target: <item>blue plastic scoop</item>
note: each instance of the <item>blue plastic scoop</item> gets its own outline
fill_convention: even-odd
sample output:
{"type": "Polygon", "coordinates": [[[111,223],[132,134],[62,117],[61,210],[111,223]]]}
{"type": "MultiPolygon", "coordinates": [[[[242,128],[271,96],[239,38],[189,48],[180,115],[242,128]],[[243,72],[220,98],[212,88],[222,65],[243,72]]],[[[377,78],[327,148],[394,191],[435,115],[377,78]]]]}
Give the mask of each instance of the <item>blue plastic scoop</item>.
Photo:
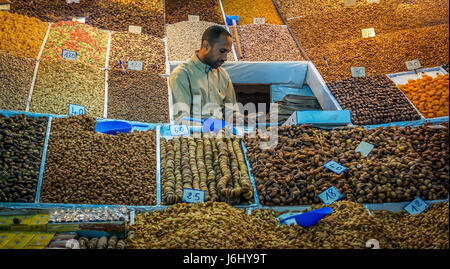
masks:
{"type": "Polygon", "coordinates": [[[128,133],[131,131],[132,127],[147,127],[150,125],[140,124],[131,124],[127,122],[121,121],[103,121],[97,123],[95,128],[96,132],[114,135],[118,132],[123,133],[128,133]]]}
{"type": "Polygon", "coordinates": [[[203,119],[204,120],[187,117],[183,117],[183,120],[187,120],[195,122],[199,122],[203,125],[202,129],[204,133],[213,132],[218,133],[219,131],[227,126],[231,127],[232,132],[234,135],[238,135],[238,133],[236,129],[230,123],[220,120],[211,118],[203,119]]]}
{"type": "Polygon", "coordinates": [[[284,224],[290,220],[295,219],[296,223],[301,226],[305,228],[312,226],[319,222],[322,219],[333,212],[333,209],[330,207],[325,207],[318,209],[304,213],[296,214],[280,220],[281,224],[284,224]]]}

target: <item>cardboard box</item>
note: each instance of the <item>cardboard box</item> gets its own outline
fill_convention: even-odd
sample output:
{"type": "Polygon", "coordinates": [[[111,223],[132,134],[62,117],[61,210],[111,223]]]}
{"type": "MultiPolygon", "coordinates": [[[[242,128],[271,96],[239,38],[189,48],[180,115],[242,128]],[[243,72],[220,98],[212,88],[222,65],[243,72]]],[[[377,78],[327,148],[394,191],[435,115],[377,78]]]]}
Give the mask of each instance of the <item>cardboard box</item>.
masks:
{"type": "Polygon", "coordinates": [[[23,249],[34,236],[34,234],[28,233],[18,233],[14,238],[10,240],[7,244],[2,247],[2,249],[23,249]]]}
{"type": "Polygon", "coordinates": [[[12,239],[17,235],[13,233],[0,233],[0,249],[4,246],[12,239]]]}
{"type": "Polygon", "coordinates": [[[47,228],[47,224],[49,217],[49,215],[47,214],[38,214],[40,215],[36,215],[32,218],[31,219],[29,225],[30,223],[30,230],[33,231],[40,231],[45,232],[47,228]]]}
{"type": "Polygon", "coordinates": [[[40,246],[43,248],[47,246],[50,242],[52,239],[54,235],[54,233],[37,233],[39,234],[35,234],[35,236],[28,242],[27,246],[40,246]]]}

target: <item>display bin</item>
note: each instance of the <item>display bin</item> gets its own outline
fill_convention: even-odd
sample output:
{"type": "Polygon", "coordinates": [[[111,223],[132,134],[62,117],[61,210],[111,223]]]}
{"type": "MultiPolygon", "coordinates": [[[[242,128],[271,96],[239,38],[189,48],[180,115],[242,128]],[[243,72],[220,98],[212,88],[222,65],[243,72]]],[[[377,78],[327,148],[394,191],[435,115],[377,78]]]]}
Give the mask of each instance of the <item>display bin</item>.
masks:
{"type": "MultiPolygon", "coordinates": [[[[398,73],[388,74],[387,76],[397,85],[407,84],[409,79],[415,80],[421,78],[424,74],[432,77],[436,77],[436,74],[444,75],[448,72],[441,66],[436,67],[428,68],[423,68],[412,71],[398,73]]],[[[405,96],[410,102],[422,118],[427,122],[432,122],[437,123],[447,121],[449,120],[449,116],[440,117],[432,118],[426,118],[408,97],[402,92],[405,96]]]]}

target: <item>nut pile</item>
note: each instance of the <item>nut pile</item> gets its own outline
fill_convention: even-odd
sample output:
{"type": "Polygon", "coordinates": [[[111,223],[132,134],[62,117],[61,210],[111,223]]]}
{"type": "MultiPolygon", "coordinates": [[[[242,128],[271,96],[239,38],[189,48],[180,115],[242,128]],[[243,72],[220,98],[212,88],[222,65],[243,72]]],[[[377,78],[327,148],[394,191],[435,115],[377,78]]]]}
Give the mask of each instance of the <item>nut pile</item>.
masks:
{"type": "Polygon", "coordinates": [[[80,1],[80,4],[69,4],[64,0],[35,0],[31,1],[15,0],[11,0],[11,12],[24,15],[30,17],[36,17],[43,21],[54,22],[62,20],[69,19],[75,16],[86,16],[83,11],[82,7],[86,4],[86,5],[90,5],[96,0],[86,0],[80,1]]]}
{"type": "Polygon", "coordinates": [[[165,61],[165,50],[164,43],[161,39],[148,35],[141,35],[123,32],[114,32],[111,37],[111,48],[109,58],[109,64],[111,69],[121,69],[119,61],[120,58],[126,70],[128,67],[128,61],[141,61],[143,64],[143,71],[149,71],[160,74],[166,72],[165,61]]]}
{"type": "Polygon", "coordinates": [[[279,205],[306,205],[320,203],[319,194],[333,185],[342,193],[343,199],[360,203],[376,203],[409,201],[418,196],[426,200],[444,199],[448,196],[449,164],[448,129],[434,129],[424,126],[414,128],[408,127],[380,127],[368,130],[361,127],[326,131],[302,125],[291,127],[278,127],[278,144],[272,149],[260,149],[259,143],[270,139],[260,132],[257,138],[246,138],[247,155],[254,175],[261,204],[270,206],[279,205]],[[339,175],[322,166],[331,159],[349,169],[339,175]],[[375,146],[366,158],[355,150],[362,140],[375,146]]]}
{"type": "Polygon", "coordinates": [[[69,104],[73,104],[85,106],[87,114],[99,117],[103,116],[105,77],[104,72],[96,68],[68,60],[48,60],[40,63],[30,106],[30,112],[46,113],[53,114],[68,114],[69,104]]]}
{"type": "Polygon", "coordinates": [[[41,202],[46,203],[91,204],[149,205],[155,205],[156,201],[156,142],[155,131],[137,132],[128,134],[108,135],[95,132],[95,121],[92,117],[82,116],[72,116],[65,118],[58,118],[53,120],[42,187],[41,202]]]}
{"type": "Polygon", "coordinates": [[[108,237],[104,236],[100,237],[91,237],[93,238],[82,237],[78,238],[80,249],[124,249],[126,248],[126,244],[124,240],[120,240],[115,236],[108,237]]]}
{"type": "Polygon", "coordinates": [[[363,206],[350,202],[340,201],[330,206],[334,209],[333,215],[328,216],[315,226],[307,229],[297,225],[287,225],[281,226],[279,221],[275,219],[278,213],[271,210],[255,210],[249,215],[244,211],[230,206],[224,203],[211,202],[191,204],[177,204],[169,207],[164,211],[157,211],[137,215],[135,224],[131,228],[134,237],[127,239],[127,247],[134,249],[182,248],[225,249],[318,249],[329,248],[363,249],[367,240],[377,238],[380,242],[381,247],[390,247],[383,232],[383,226],[375,218],[370,216],[363,206]]]}
{"type": "Polygon", "coordinates": [[[8,118],[0,114],[0,202],[21,202],[34,203],[41,163],[41,158],[44,144],[45,134],[47,127],[47,118],[43,117],[36,118],[26,117],[24,114],[12,116],[8,118]]]}
{"type": "Polygon", "coordinates": [[[416,80],[409,79],[407,84],[398,86],[414,104],[426,118],[440,117],[449,115],[449,74],[442,75],[438,73],[435,78],[424,74],[422,77],[416,80]]]}
{"type": "Polygon", "coordinates": [[[202,21],[207,21],[221,24],[225,22],[224,21],[220,6],[219,1],[215,0],[192,0],[188,1],[180,0],[166,0],[166,23],[171,24],[179,22],[188,20],[188,15],[198,15],[201,22],[202,21]]]}
{"type": "Polygon", "coordinates": [[[4,12],[0,12],[0,52],[31,58],[37,58],[39,52],[48,27],[48,24],[37,19],[24,16],[2,11],[4,12]]]}
{"type": "Polygon", "coordinates": [[[376,75],[363,78],[345,78],[339,81],[327,83],[329,89],[344,110],[350,110],[352,123],[356,125],[369,125],[403,121],[419,120],[421,118],[413,106],[409,101],[389,78],[384,75],[376,75]]]}
{"type": "Polygon", "coordinates": [[[51,26],[51,30],[43,51],[41,59],[47,60],[50,59],[62,59],[62,49],[76,51],[77,53],[76,61],[85,64],[100,68],[105,67],[105,63],[108,39],[108,34],[89,25],[81,23],[68,21],[62,21],[56,23],[51,26]]]}
{"type": "Polygon", "coordinates": [[[328,44],[323,46],[310,49],[306,48],[306,52],[326,81],[332,81],[351,76],[351,67],[365,66],[366,75],[371,75],[393,73],[406,71],[405,62],[414,59],[418,59],[423,67],[432,67],[437,66],[448,60],[449,42],[449,24],[419,28],[408,30],[397,31],[378,35],[372,38],[365,38],[355,39],[348,41],[340,41],[328,44]],[[327,60],[327,64],[324,60],[325,56],[327,60]]]}
{"type": "Polygon", "coordinates": [[[36,64],[34,60],[2,53],[0,51],[0,109],[25,111],[26,105],[34,70],[36,64]]]}
{"type": "Polygon", "coordinates": [[[253,18],[265,18],[265,23],[269,24],[282,25],[283,22],[274,5],[272,0],[261,0],[257,1],[249,0],[223,0],[222,2],[223,8],[226,14],[231,15],[239,15],[239,25],[249,24],[253,24],[253,18]]]}
{"type": "Polygon", "coordinates": [[[362,29],[370,28],[374,28],[376,35],[384,34],[396,31],[411,29],[442,24],[448,24],[448,10],[436,9],[419,10],[415,9],[391,9],[390,7],[381,5],[366,5],[362,7],[346,9],[339,11],[332,11],[324,13],[296,18],[287,22],[296,35],[301,45],[305,48],[321,47],[326,44],[346,40],[358,39],[362,37],[362,29]]]}
{"type": "Polygon", "coordinates": [[[238,26],[239,41],[240,41],[243,60],[248,61],[298,61],[302,60],[299,50],[294,40],[285,26],[262,24],[248,24],[250,25],[238,26]]]}
{"type": "MultiPolygon", "coordinates": [[[[197,22],[193,21],[183,21],[176,23],[167,25],[168,51],[168,57],[170,61],[184,61],[188,59],[193,55],[195,51],[200,49],[201,45],[201,40],[203,32],[210,26],[218,25],[215,23],[200,21],[197,22]]],[[[227,56],[227,61],[233,61],[234,57],[231,51],[227,56]]],[[[223,27],[223,25],[219,25],[223,27]]]]}
{"type": "Polygon", "coordinates": [[[248,174],[248,170],[240,143],[240,139],[234,138],[225,138],[220,132],[218,136],[205,137],[201,138],[187,137],[175,137],[170,140],[161,139],[161,165],[162,199],[164,204],[173,204],[181,201],[184,188],[196,189],[205,191],[205,201],[217,201],[226,202],[230,204],[250,204],[253,200],[253,186],[248,174]]]}
{"type": "Polygon", "coordinates": [[[164,13],[164,0],[112,0],[112,1],[121,3],[127,5],[134,5],[142,9],[150,10],[162,13],[164,13]]]}
{"type": "Polygon", "coordinates": [[[155,123],[160,122],[169,123],[169,104],[167,84],[166,80],[157,74],[147,72],[135,71],[126,71],[126,72],[115,70],[117,71],[110,71],[108,75],[108,118],[123,119],[133,121],[139,121],[155,123]]]}
{"type": "Polygon", "coordinates": [[[449,203],[445,203],[431,204],[429,208],[424,212],[418,215],[410,215],[403,211],[402,212],[394,213],[387,211],[372,211],[373,216],[379,220],[383,225],[385,227],[390,227],[386,231],[388,237],[389,237],[392,248],[401,249],[449,249],[449,203]]]}

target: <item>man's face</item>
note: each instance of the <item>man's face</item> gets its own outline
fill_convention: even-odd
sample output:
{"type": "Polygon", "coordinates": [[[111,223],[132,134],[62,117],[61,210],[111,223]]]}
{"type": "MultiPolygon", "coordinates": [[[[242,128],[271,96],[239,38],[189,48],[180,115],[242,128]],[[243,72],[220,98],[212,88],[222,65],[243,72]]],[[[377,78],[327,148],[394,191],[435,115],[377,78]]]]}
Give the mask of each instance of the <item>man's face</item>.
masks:
{"type": "Polygon", "coordinates": [[[212,47],[207,41],[203,41],[206,43],[203,47],[206,49],[206,64],[207,64],[212,67],[211,68],[215,69],[219,67],[226,61],[228,53],[231,51],[232,47],[232,41],[231,37],[225,35],[221,35],[218,39],[216,43],[214,43],[212,47]]]}

